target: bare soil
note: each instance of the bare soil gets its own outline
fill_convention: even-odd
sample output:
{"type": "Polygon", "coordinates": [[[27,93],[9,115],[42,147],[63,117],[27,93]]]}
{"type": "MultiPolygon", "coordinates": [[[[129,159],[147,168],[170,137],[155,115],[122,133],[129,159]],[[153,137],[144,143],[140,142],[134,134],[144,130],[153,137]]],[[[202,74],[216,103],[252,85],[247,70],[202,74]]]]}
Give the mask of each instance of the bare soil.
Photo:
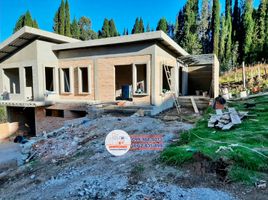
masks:
{"type": "Polygon", "coordinates": [[[179,168],[167,166],[159,161],[160,151],[130,151],[122,157],[114,157],[106,151],[104,143],[105,137],[109,131],[116,129],[120,129],[124,130],[130,134],[164,134],[164,144],[167,145],[179,137],[181,131],[190,129],[194,125],[176,120],[163,120],[163,116],[158,118],[142,117],[114,116],[109,115],[78,125],[71,125],[64,130],[56,133],[47,140],[42,140],[34,150],[38,152],[34,160],[27,164],[15,170],[11,170],[7,176],[0,178],[0,199],[117,199],[214,199],[265,199],[267,196],[267,190],[258,190],[251,186],[245,187],[244,185],[232,183],[224,183],[217,178],[216,173],[205,172],[200,174],[201,168],[197,166],[190,165],[179,168]],[[90,135],[89,140],[83,140],[90,135]],[[67,154],[61,153],[67,150],[67,154]],[[40,151],[45,148],[47,151],[40,151]],[[82,140],[78,140],[81,136],[82,140]],[[71,140],[76,142],[72,143],[71,140]]]}

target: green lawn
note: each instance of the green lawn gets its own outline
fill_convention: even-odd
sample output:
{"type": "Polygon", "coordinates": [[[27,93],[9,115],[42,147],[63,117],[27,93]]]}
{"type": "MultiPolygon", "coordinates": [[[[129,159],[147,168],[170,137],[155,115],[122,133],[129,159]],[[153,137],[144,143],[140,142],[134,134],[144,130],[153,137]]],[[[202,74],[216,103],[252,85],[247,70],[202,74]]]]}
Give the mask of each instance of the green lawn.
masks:
{"type": "Polygon", "coordinates": [[[208,128],[207,125],[209,114],[215,112],[210,108],[208,109],[203,118],[197,123],[195,128],[185,133],[181,134],[179,142],[168,147],[164,150],[161,156],[162,161],[166,162],[167,164],[180,166],[181,164],[192,161],[193,152],[201,152],[215,161],[222,158],[232,163],[229,169],[228,178],[233,181],[243,181],[252,183],[258,179],[267,175],[268,167],[268,96],[245,100],[247,101],[239,101],[228,103],[229,107],[235,107],[241,111],[250,111],[249,115],[256,115],[243,120],[242,124],[238,125],[229,131],[224,131],[211,128],[208,128]],[[253,102],[258,103],[256,107],[249,110],[243,107],[245,102],[253,102]],[[231,145],[233,151],[229,150],[216,153],[220,146],[226,146],[231,145]]]}

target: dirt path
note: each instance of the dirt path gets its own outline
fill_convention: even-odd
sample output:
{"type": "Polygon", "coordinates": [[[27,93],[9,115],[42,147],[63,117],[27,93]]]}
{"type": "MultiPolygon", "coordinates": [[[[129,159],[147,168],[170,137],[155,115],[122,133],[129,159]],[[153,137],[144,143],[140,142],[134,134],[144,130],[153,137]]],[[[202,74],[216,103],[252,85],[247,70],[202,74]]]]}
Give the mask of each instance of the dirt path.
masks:
{"type": "MultiPolygon", "coordinates": [[[[165,145],[169,144],[172,138],[178,138],[180,131],[190,129],[192,125],[174,121],[168,123],[157,119],[146,117],[141,118],[117,117],[106,117],[95,120],[83,126],[92,131],[99,136],[89,142],[77,151],[74,155],[65,157],[62,159],[51,159],[43,161],[39,159],[29,164],[10,174],[8,178],[0,182],[0,199],[102,199],[165,199],[198,199],[202,200],[217,199],[221,200],[235,199],[229,193],[215,189],[198,187],[184,188],[180,186],[184,184],[177,180],[184,180],[191,177],[189,172],[166,166],[159,162],[159,152],[143,151],[131,151],[120,157],[114,157],[106,151],[104,143],[105,135],[111,130],[118,129],[122,129],[126,131],[130,134],[152,134],[159,133],[164,134],[165,145]],[[97,129],[92,129],[93,125],[97,129]]],[[[77,127],[74,132],[81,130],[81,127],[77,127]]]]}

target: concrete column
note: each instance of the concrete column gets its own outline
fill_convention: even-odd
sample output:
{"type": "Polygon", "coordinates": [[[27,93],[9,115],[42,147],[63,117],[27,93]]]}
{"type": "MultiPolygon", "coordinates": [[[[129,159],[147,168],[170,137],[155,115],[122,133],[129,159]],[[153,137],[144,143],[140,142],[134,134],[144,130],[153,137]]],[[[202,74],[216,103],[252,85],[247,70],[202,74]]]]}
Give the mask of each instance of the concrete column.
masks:
{"type": "Polygon", "coordinates": [[[136,92],[137,88],[137,69],[135,64],[132,64],[132,93],[134,94],[136,92]]]}
{"type": "Polygon", "coordinates": [[[23,67],[19,67],[19,74],[20,90],[20,96],[24,99],[22,99],[23,101],[26,100],[25,93],[26,81],[25,74],[25,70],[24,65],[23,67]]]}
{"type": "Polygon", "coordinates": [[[36,101],[40,101],[44,100],[44,93],[45,89],[44,85],[44,81],[40,81],[44,76],[44,68],[42,64],[38,64],[37,62],[37,64],[32,66],[33,74],[33,86],[34,100],[36,101]]]}
{"type": "Polygon", "coordinates": [[[156,100],[157,102],[156,98],[157,94],[156,86],[160,85],[158,84],[160,83],[156,84],[156,80],[160,81],[159,80],[157,77],[158,74],[156,72],[157,63],[156,56],[156,45],[154,45],[151,61],[151,85],[150,83],[151,87],[151,103],[152,105],[156,105],[156,100]]]}
{"type": "Polygon", "coordinates": [[[176,61],[177,64],[176,65],[174,68],[174,77],[175,75],[174,80],[175,86],[174,84],[175,88],[174,86],[174,91],[177,98],[179,95],[179,63],[176,61]]]}

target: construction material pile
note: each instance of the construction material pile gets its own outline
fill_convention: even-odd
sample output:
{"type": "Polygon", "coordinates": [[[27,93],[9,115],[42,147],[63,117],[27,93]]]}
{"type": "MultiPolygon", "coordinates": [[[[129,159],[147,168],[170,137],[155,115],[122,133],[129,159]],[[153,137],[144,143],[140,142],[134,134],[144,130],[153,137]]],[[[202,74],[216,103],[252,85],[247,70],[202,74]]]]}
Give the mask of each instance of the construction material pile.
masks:
{"type": "Polygon", "coordinates": [[[90,146],[99,151],[104,151],[105,149],[104,143],[105,137],[110,131],[117,130],[123,130],[130,134],[164,134],[164,142],[172,138],[174,134],[181,130],[187,130],[193,127],[192,125],[177,121],[166,123],[154,118],[144,116],[140,118],[141,114],[136,113],[135,115],[125,117],[124,115],[119,117],[110,115],[104,115],[95,119],[90,119],[86,117],[65,122],[63,127],[50,133],[43,133],[41,137],[34,138],[29,142],[24,145],[29,146],[26,157],[29,162],[31,159],[40,158],[43,160],[59,159],[67,156],[71,156],[79,150],[82,150],[90,146]]]}
{"type": "Polygon", "coordinates": [[[242,119],[248,115],[248,112],[243,112],[241,111],[237,112],[235,108],[228,108],[228,111],[225,111],[225,112],[221,110],[220,109],[216,110],[216,114],[212,115],[209,120],[208,123],[208,127],[211,128],[218,128],[223,130],[227,130],[231,129],[234,125],[237,125],[242,123],[242,119]]]}

